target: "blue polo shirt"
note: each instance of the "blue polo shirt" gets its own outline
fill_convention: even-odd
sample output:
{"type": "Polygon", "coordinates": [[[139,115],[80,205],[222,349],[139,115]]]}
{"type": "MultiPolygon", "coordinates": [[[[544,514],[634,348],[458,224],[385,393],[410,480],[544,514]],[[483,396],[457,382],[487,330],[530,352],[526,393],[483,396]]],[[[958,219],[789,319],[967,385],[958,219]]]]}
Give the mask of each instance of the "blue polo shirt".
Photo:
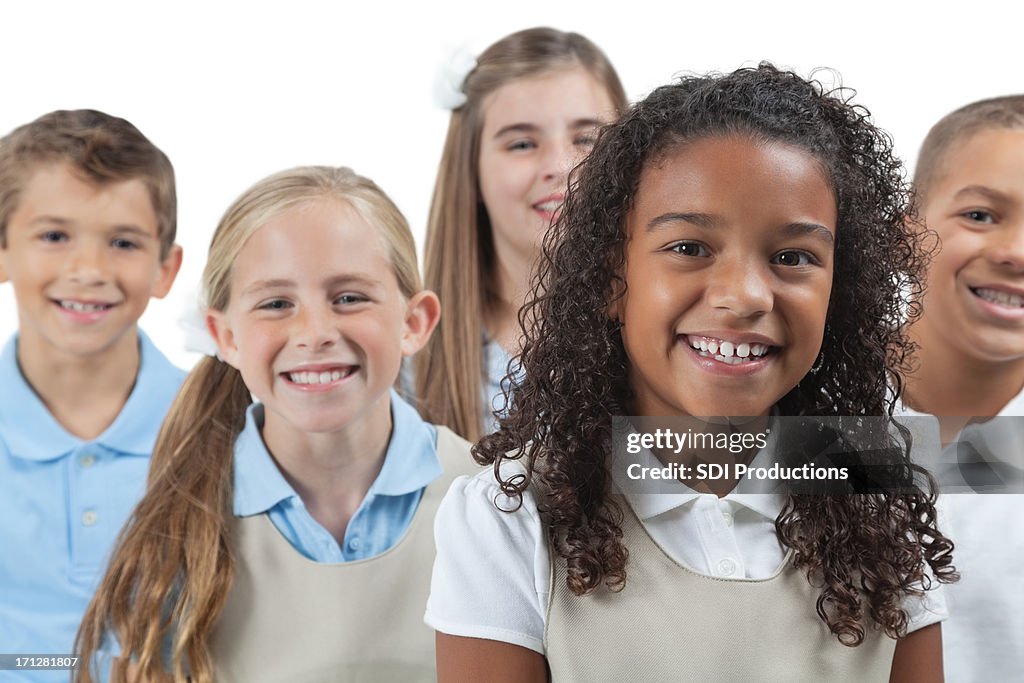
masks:
{"type": "Polygon", "coordinates": [[[422,420],[413,408],[392,391],[391,396],[392,433],[382,468],[347,527],[343,543],[339,545],[333,536],[310,515],[301,499],[282,474],[267,449],[260,435],[264,414],[262,405],[255,404],[249,408],[245,426],[235,445],[233,511],[239,517],[267,514],[275,526],[297,551],[316,562],[338,563],[367,558],[388,550],[400,539],[410,524],[426,485],[443,473],[436,451],[436,428],[422,420]]]}
{"type": "MultiPolygon", "coordinates": [[[[147,337],[139,331],[140,365],[134,388],[116,419],[98,438],[86,442],[68,433],[53,417],[23,377],[16,359],[17,337],[11,339],[0,354],[0,654],[68,654],[87,604],[101,579],[115,538],[144,491],[150,455],[161,423],[185,375],[162,355],[147,337]]],[[[2,671],[0,680],[68,681],[68,671],[35,671],[28,673],[2,671]]]]}

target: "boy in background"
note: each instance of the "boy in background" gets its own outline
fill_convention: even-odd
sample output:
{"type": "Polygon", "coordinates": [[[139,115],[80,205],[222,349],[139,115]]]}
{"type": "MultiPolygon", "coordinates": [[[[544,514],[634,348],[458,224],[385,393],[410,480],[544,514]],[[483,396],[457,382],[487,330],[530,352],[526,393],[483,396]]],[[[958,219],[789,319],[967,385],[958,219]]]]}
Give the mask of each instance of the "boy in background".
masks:
{"type": "Polygon", "coordinates": [[[960,481],[989,494],[946,495],[943,506],[949,521],[948,535],[955,541],[954,562],[961,574],[961,581],[946,588],[951,617],[943,626],[944,656],[947,681],[1018,680],[1024,670],[1024,524],[1024,495],[995,491],[1019,489],[1024,442],[1019,421],[999,420],[985,424],[990,417],[1024,415],[1024,94],[974,102],[946,116],[933,127],[921,147],[914,182],[922,219],[941,238],[940,250],[930,267],[921,316],[910,329],[911,339],[918,344],[917,368],[906,384],[903,402],[917,412],[938,416],[943,444],[958,440],[984,452],[978,462],[966,462],[958,445],[956,473],[960,481]]]}
{"type": "MultiPolygon", "coordinates": [[[[129,122],[92,110],[51,112],[0,139],[0,282],[11,282],[17,304],[19,328],[0,355],[0,653],[15,655],[70,655],[79,622],[100,577],[116,536],[143,492],[150,455],[162,420],[184,377],[136,326],[151,297],[166,296],[181,265],[182,249],[175,244],[176,202],[173,169],[167,157],[129,122]]],[[[68,680],[68,671],[24,671],[25,680],[68,680]]]]}

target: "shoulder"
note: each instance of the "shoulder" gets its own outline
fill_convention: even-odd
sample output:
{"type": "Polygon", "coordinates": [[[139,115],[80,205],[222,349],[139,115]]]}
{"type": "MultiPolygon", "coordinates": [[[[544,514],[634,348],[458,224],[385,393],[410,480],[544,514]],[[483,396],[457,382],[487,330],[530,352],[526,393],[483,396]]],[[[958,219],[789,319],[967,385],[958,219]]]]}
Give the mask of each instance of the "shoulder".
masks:
{"type": "MultiPolygon", "coordinates": [[[[435,518],[436,558],[426,616],[426,622],[437,630],[450,635],[491,639],[511,643],[543,653],[543,635],[550,580],[550,562],[546,540],[533,494],[527,489],[520,501],[503,493],[492,469],[488,468],[473,476],[461,476],[453,482],[435,518]]],[[[505,463],[500,472],[503,479],[524,474],[521,463],[505,463]]]]}
{"type": "Polygon", "coordinates": [[[471,453],[472,444],[443,425],[431,425],[436,431],[436,449],[440,460],[446,471],[451,468],[455,468],[466,474],[474,474],[480,471],[480,467],[476,465],[471,453]]]}
{"type": "Polygon", "coordinates": [[[140,381],[144,375],[157,381],[181,383],[187,375],[186,371],[174,365],[141,328],[137,330],[141,360],[140,369],[140,381]]]}
{"type": "Polygon", "coordinates": [[[909,594],[904,595],[901,606],[908,616],[907,632],[910,633],[930,625],[941,622],[947,619],[949,615],[944,586],[935,580],[930,570],[926,568],[926,578],[922,587],[925,591],[921,595],[909,594]]]}
{"type": "MultiPolygon", "coordinates": [[[[456,525],[474,528],[488,527],[493,531],[500,529],[505,531],[498,536],[480,538],[479,542],[495,544],[500,541],[539,542],[542,527],[536,499],[531,488],[524,491],[521,498],[507,495],[503,491],[492,467],[487,467],[471,475],[462,475],[454,480],[443,500],[439,514],[439,521],[444,514],[446,527],[442,528],[438,525],[437,533],[449,534],[456,525]]],[[[525,470],[519,461],[508,461],[502,464],[499,475],[503,481],[513,481],[517,478],[525,475],[525,470]]]]}

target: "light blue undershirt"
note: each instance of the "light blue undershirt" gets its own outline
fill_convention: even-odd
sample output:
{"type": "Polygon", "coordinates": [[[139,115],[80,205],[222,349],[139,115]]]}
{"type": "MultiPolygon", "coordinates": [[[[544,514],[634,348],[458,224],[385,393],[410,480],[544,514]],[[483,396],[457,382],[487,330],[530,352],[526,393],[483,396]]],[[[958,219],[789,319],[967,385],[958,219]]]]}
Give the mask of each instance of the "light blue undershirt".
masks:
{"type": "Polygon", "coordinates": [[[400,539],[410,524],[426,485],[442,474],[442,468],[436,453],[436,428],[422,420],[413,408],[392,391],[391,395],[392,431],[382,468],[350,522],[341,545],[307,510],[302,500],[282,474],[260,436],[263,419],[263,405],[255,404],[248,410],[245,426],[235,445],[234,490],[234,514],[241,517],[267,513],[274,525],[296,550],[308,558],[321,563],[339,563],[368,558],[388,550],[400,539]]]}
{"type": "MultiPolygon", "coordinates": [[[[116,536],[144,491],[150,455],[161,423],[186,373],[173,366],[143,333],[139,332],[140,365],[134,387],[116,420],[98,438],[86,441],[69,434],[54,418],[24,378],[17,364],[17,337],[10,339],[0,354],[0,654],[69,654],[83,613],[103,573],[116,536]]],[[[0,681],[68,681],[68,671],[0,672],[0,681]]]]}

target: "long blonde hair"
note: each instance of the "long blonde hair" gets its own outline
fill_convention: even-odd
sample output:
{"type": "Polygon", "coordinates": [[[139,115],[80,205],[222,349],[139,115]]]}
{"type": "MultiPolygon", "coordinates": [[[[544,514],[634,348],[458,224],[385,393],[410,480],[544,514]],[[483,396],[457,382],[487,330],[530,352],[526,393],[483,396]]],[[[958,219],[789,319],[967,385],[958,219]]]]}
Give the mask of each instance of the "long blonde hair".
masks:
{"type": "Polygon", "coordinates": [[[425,279],[427,287],[437,293],[445,310],[436,333],[416,358],[416,393],[420,410],[428,421],[444,425],[473,442],[482,435],[483,315],[497,303],[496,283],[485,273],[492,272],[495,258],[489,218],[482,202],[478,178],[479,144],[483,121],[483,102],[487,95],[513,80],[579,65],[603,85],[618,113],[625,110],[628,100],[611,62],[598,47],[582,35],[545,28],[532,28],[508,35],[484,50],[462,86],[467,102],[452,112],[429,215],[425,249],[425,279]]]}
{"type": "MultiPolygon", "coordinates": [[[[84,617],[75,646],[84,663],[75,679],[83,683],[93,682],[92,661],[109,630],[120,642],[122,657],[115,668],[113,681],[127,681],[123,663],[131,661],[142,680],[157,680],[169,670],[177,682],[208,683],[214,676],[208,641],[232,587],[234,566],[232,550],[233,445],[244,425],[250,394],[237,370],[216,358],[204,357],[188,375],[161,428],[151,460],[147,490],[120,537],[107,572],[84,617]],[[170,663],[162,661],[162,644],[169,633],[174,637],[170,663]]],[[[273,217],[290,208],[322,198],[335,198],[349,203],[369,223],[377,227],[388,249],[401,292],[408,298],[420,290],[414,240],[405,219],[388,197],[372,182],[345,168],[301,167],[275,174],[257,183],[237,199],[226,212],[213,237],[203,277],[203,292],[208,306],[221,311],[229,304],[231,268],[248,238],[273,217]]]]}

